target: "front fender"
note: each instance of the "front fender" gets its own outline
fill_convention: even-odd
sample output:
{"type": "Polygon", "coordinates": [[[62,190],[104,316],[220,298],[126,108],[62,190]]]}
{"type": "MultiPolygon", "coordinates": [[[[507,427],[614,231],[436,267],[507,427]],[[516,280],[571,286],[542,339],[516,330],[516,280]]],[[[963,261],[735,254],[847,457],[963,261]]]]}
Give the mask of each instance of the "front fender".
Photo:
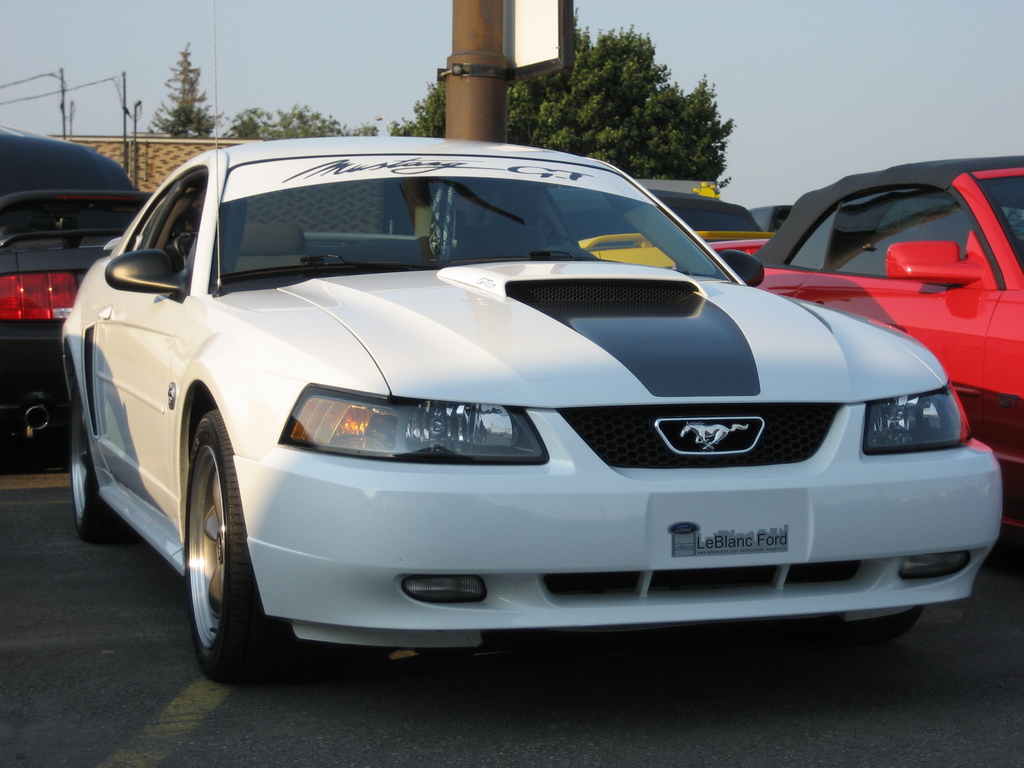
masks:
{"type": "Polygon", "coordinates": [[[210,398],[223,417],[236,454],[258,462],[278,443],[286,420],[301,391],[310,383],[384,396],[390,394],[386,381],[362,343],[343,325],[323,311],[286,296],[276,309],[265,310],[274,301],[265,296],[257,302],[265,309],[251,309],[244,306],[247,298],[242,296],[234,302],[217,305],[217,298],[196,307],[191,314],[197,328],[207,328],[206,334],[182,343],[190,352],[180,360],[180,372],[171,379],[182,397],[201,386],[209,392],[210,398]]]}

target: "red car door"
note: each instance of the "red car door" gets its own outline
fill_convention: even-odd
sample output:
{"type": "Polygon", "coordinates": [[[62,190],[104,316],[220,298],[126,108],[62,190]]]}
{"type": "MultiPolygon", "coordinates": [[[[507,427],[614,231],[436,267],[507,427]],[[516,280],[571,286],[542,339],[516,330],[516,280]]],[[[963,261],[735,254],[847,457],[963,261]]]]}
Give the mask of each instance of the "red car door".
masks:
{"type": "Polygon", "coordinates": [[[985,344],[985,386],[984,390],[985,440],[994,448],[1002,466],[1006,507],[1003,512],[1020,520],[1021,533],[1024,537],[1024,399],[1022,392],[1024,385],[1024,291],[1006,292],[996,309],[985,344]]]}
{"type": "Polygon", "coordinates": [[[766,264],[764,280],[760,283],[759,287],[780,295],[795,297],[809,273],[803,271],[788,269],[766,264]]]}
{"type": "Polygon", "coordinates": [[[1024,169],[983,172],[957,178],[953,185],[974,211],[978,224],[988,241],[1004,287],[993,316],[985,341],[984,388],[985,439],[995,450],[1003,469],[1004,499],[1004,516],[1013,519],[1018,538],[1024,542],[1024,270],[1024,169]]]}

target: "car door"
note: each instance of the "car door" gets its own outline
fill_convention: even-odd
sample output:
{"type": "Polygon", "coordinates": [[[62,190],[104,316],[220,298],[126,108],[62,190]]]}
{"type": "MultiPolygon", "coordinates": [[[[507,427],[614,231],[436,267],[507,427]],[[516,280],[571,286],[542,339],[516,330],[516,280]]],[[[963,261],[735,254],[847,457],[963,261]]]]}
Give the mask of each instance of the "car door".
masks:
{"type": "Polygon", "coordinates": [[[1019,528],[1018,539],[1024,542],[1024,267],[1024,169],[1011,169],[1005,171],[983,172],[955,181],[956,190],[971,204],[999,265],[1005,289],[994,313],[985,344],[985,439],[995,450],[1003,468],[1004,514],[1017,519],[1019,528]]]}
{"type": "Polygon", "coordinates": [[[1006,292],[996,311],[985,346],[986,388],[984,399],[986,432],[985,439],[995,450],[1003,469],[1004,496],[1008,499],[1005,514],[1018,518],[1024,526],[1024,390],[1024,341],[1021,336],[1024,325],[1024,291],[1006,292]]]}
{"type": "Polygon", "coordinates": [[[984,243],[970,215],[952,194],[935,188],[905,187],[876,190],[845,200],[821,222],[788,261],[805,275],[794,293],[796,297],[868,317],[901,329],[927,345],[941,360],[960,396],[976,435],[984,439],[985,425],[983,402],[986,334],[1001,293],[987,256],[984,243]],[[961,258],[984,266],[984,277],[968,286],[952,286],[909,279],[892,279],[886,276],[886,253],[894,242],[953,241],[959,245],[961,258]]]}
{"type": "MultiPolygon", "coordinates": [[[[96,408],[101,458],[117,485],[167,518],[164,524],[177,526],[178,487],[174,411],[176,393],[170,383],[173,360],[182,355],[178,331],[184,321],[181,297],[116,290],[112,303],[101,308],[94,327],[94,371],[96,408]]],[[[206,174],[193,172],[168,189],[134,230],[125,235],[129,240],[125,250],[156,248],[164,250],[183,269],[199,225],[206,188],[206,174]]]]}

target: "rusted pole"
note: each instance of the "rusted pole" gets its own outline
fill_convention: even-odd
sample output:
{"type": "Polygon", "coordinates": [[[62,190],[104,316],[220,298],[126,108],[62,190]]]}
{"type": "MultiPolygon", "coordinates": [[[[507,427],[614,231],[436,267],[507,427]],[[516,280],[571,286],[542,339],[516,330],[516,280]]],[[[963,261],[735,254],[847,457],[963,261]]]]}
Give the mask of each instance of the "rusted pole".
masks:
{"type": "Polygon", "coordinates": [[[503,52],[504,0],[453,0],[453,21],[452,54],[448,59],[445,75],[446,89],[446,138],[502,142],[507,139],[507,92],[509,73],[508,61],[503,52]]]}

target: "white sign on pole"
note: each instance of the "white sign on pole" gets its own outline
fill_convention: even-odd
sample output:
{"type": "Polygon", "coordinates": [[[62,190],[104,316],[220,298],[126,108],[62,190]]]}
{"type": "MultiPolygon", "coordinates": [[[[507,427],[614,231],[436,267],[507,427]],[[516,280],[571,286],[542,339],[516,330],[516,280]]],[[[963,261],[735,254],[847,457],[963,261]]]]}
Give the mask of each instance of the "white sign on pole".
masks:
{"type": "Polygon", "coordinates": [[[574,17],[572,0],[504,0],[503,52],[508,59],[513,80],[520,80],[556,72],[572,66],[574,55],[574,17]]]}

